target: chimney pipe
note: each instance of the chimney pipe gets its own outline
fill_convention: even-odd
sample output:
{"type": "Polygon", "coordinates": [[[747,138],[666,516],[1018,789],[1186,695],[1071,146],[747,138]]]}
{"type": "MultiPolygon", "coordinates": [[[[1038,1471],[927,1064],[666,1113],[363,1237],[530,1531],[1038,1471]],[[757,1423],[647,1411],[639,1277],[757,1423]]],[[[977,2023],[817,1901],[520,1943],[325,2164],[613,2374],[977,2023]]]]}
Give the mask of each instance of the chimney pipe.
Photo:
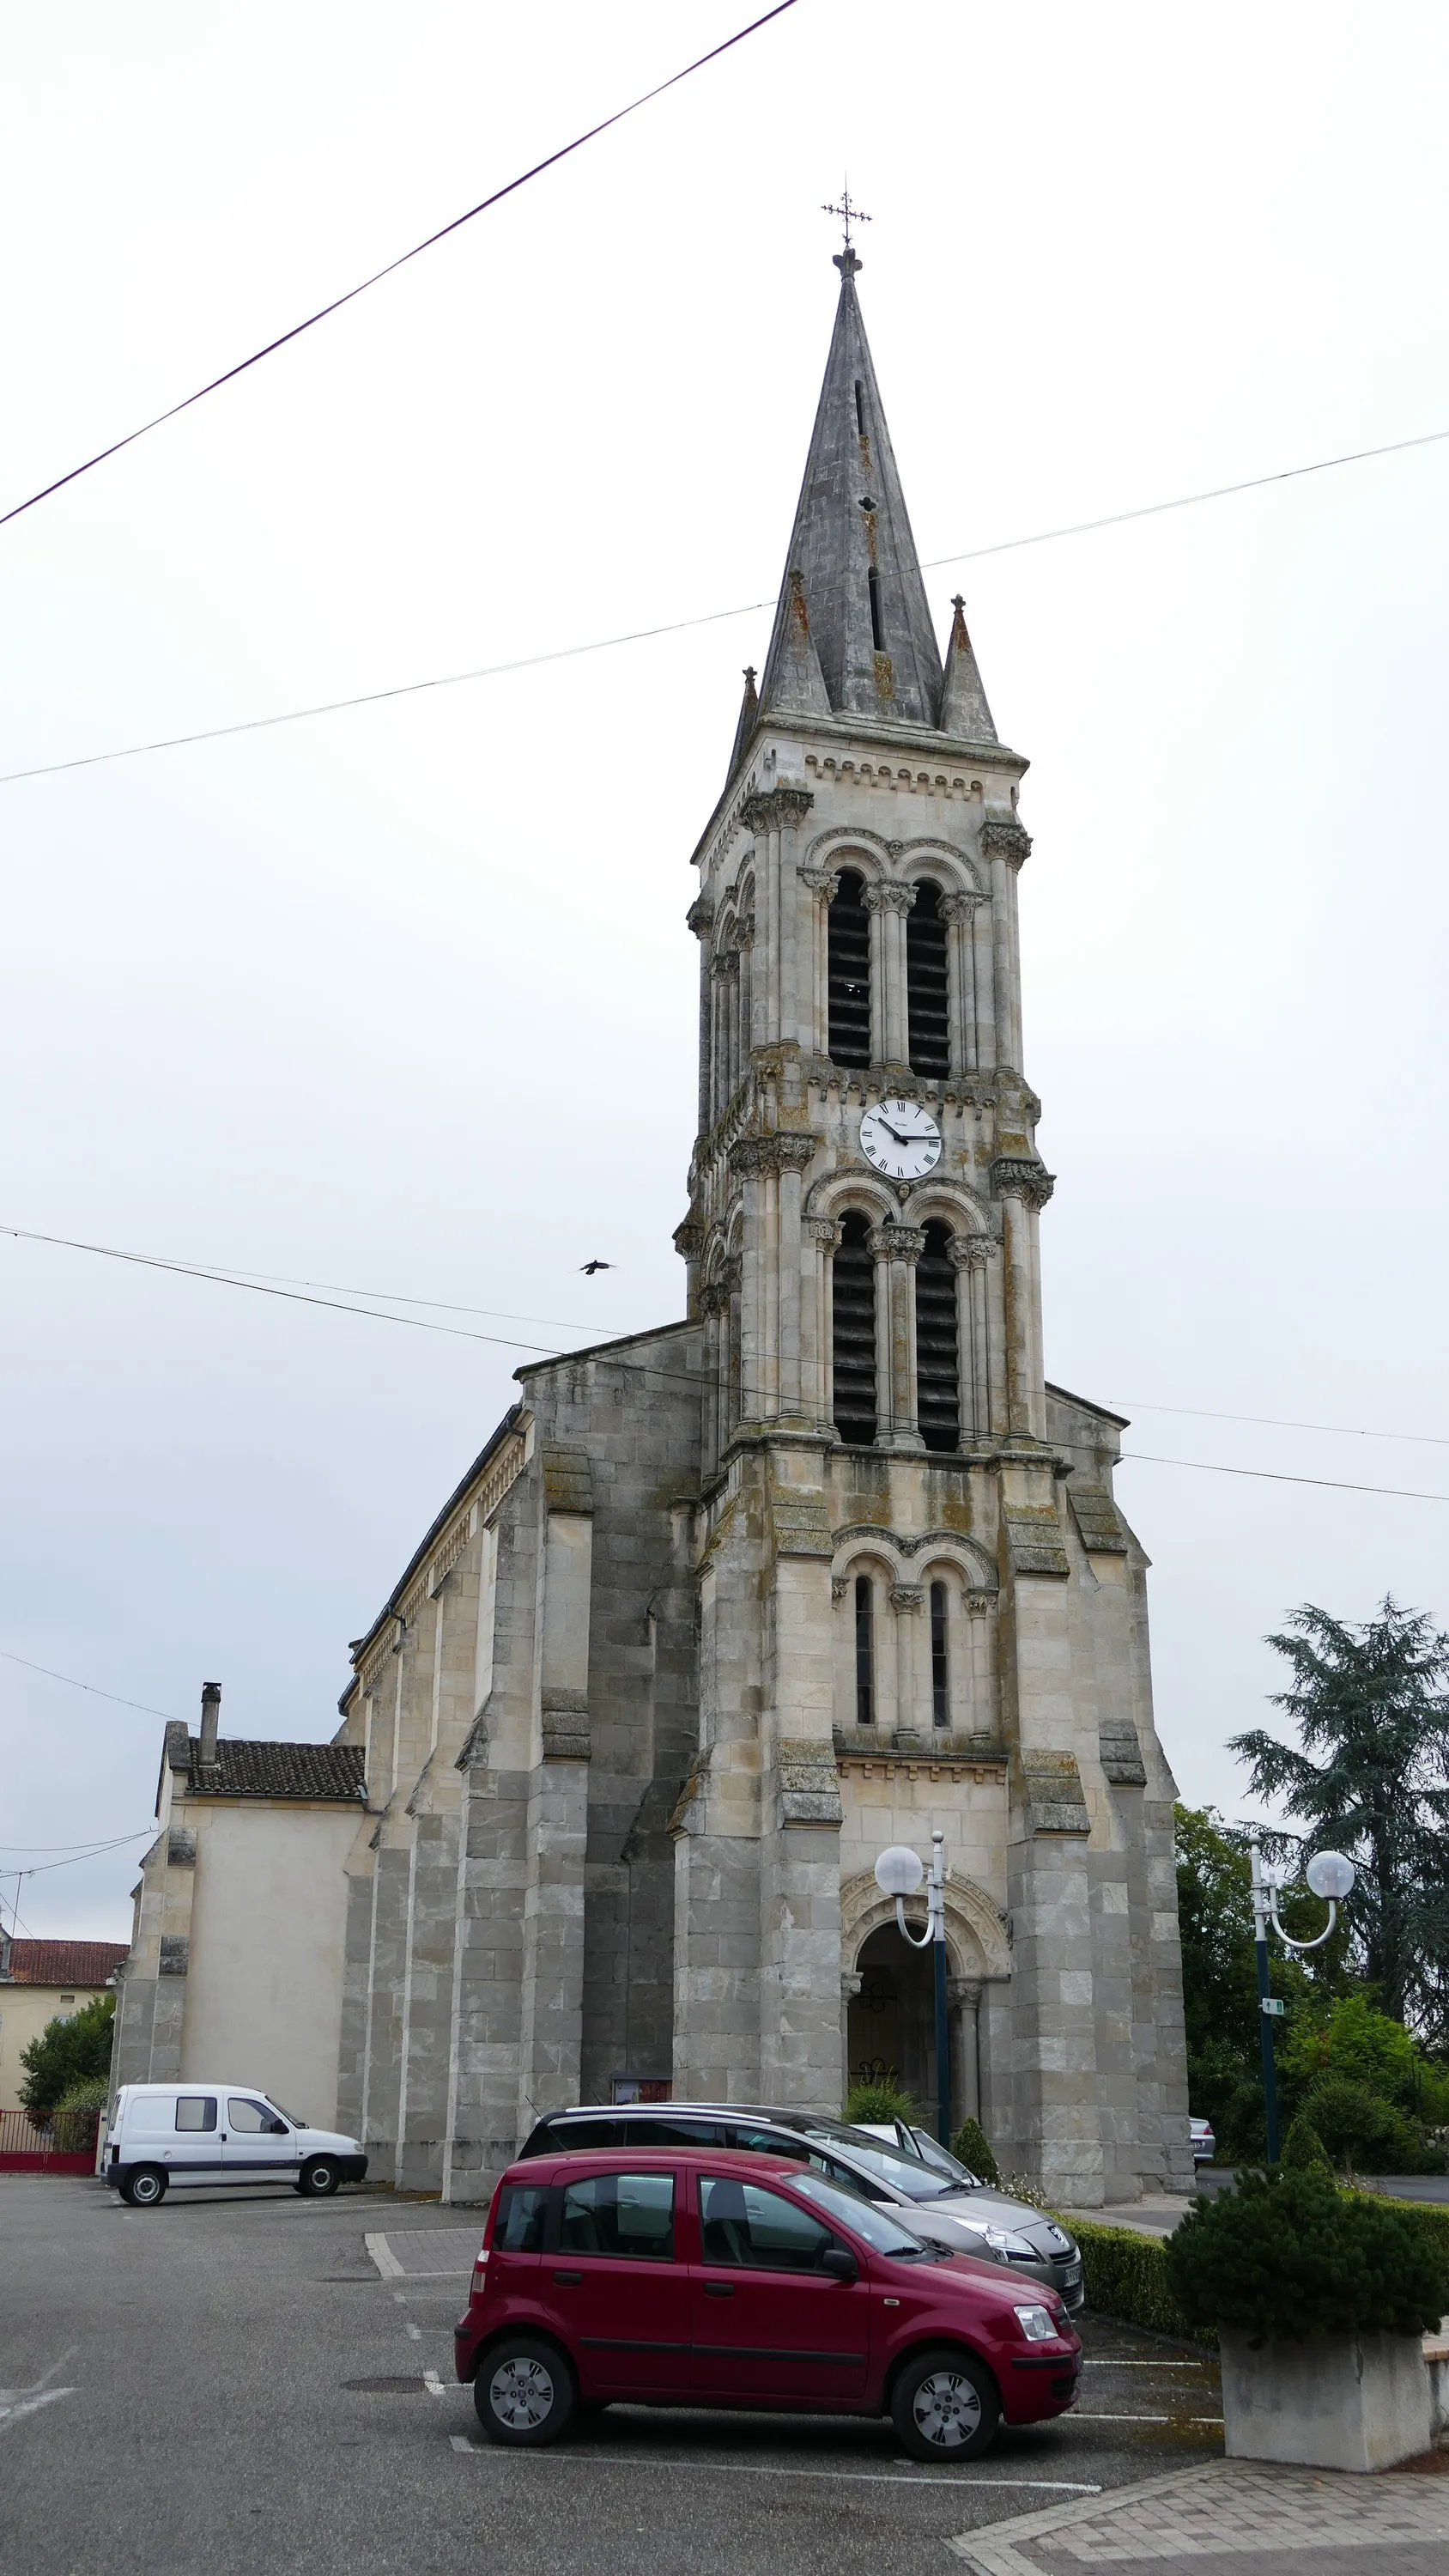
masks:
{"type": "Polygon", "coordinates": [[[216,1768],[218,1756],[217,1751],[221,1686],[212,1681],[203,1685],[201,1701],[201,1722],[198,1761],[198,1770],[205,1772],[216,1768]]]}

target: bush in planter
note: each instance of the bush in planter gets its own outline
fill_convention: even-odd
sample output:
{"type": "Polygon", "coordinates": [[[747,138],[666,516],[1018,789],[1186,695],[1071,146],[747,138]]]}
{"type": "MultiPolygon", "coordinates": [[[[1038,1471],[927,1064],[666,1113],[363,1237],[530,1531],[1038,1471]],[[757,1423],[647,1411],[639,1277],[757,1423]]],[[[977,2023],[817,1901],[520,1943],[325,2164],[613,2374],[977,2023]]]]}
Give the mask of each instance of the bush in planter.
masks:
{"type": "Polygon", "coordinates": [[[884,2080],[858,2081],[849,2088],[843,2115],[847,2122],[864,2125],[889,2123],[897,2119],[912,2122],[918,2117],[918,2107],[913,2098],[900,2087],[892,2071],[884,2080]]]}
{"type": "Polygon", "coordinates": [[[968,2116],[961,2124],[951,2140],[951,2152],[957,2159],[984,2182],[998,2189],[1002,2187],[1002,2177],[993,2151],[978,2121],[968,2116]]]}
{"type": "Polygon", "coordinates": [[[1282,2144],[1281,2161],[1286,2169],[1320,2169],[1331,2177],[1332,2167],[1323,2142],[1305,2114],[1301,2114],[1290,2123],[1282,2144]]]}
{"type": "Polygon", "coordinates": [[[1234,2190],[1193,2206],[1166,2244],[1166,2281],[1171,2295],[1193,2324],[1242,2329],[1253,2345],[1362,2333],[1416,2334],[1436,2325],[1449,2303],[1449,2261],[1410,2220],[1379,2202],[1340,2193],[1323,2171],[1311,2167],[1277,2174],[1245,2173],[1234,2190]]]}

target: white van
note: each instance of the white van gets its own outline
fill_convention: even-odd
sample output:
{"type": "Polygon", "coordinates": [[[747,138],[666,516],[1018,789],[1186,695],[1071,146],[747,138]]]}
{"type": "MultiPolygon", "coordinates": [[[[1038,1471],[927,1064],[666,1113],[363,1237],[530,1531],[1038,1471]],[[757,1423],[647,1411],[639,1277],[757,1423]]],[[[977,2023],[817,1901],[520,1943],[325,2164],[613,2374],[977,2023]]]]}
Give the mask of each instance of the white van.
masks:
{"type": "Polygon", "coordinates": [[[121,2087],[106,2138],[100,2176],[134,2207],[155,2207],[171,2186],[216,2188],[288,2182],[304,2197],[324,2197],[336,2191],[340,2182],[364,2179],[368,2160],[356,2139],[310,2127],[284,2112],[256,2087],[198,2082],[182,2084],[134,2084],[121,2087]]]}

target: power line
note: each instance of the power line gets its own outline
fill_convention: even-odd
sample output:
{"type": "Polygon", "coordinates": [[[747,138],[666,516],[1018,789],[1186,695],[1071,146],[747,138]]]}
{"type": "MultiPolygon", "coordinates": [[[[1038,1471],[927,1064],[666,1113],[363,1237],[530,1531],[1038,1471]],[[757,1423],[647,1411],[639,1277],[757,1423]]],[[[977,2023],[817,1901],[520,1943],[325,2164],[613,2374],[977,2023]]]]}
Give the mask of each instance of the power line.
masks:
{"type": "Polygon", "coordinates": [[[58,1868],[74,1865],[79,1861],[99,1856],[124,1846],[146,1834],[155,1835],[156,1827],[155,1822],[136,1832],[96,1846],[89,1851],[76,1854],[71,1859],[26,1866],[24,1870],[12,1872],[7,1868],[4,1875],[15,1875],[18,1884],[20,1880],[58,1868]]]}
{"type": "Polygon", "coordinates": [[[67,1846],[25,1846],[7,1843],[0,1844],[0,1850],[10,1851],[78,1854],[83,1857],[92,1850],[112,1848],[120,1842],[139,1838],[141,1834],[155,1831],[154,1821],[146,1827],[137,1830],[132,1834],[100,1843],[89,1843],[67,1846]]]}
{"type": "Polygon", "coordinates": [[[777,0],[774,7],[705,54],[605,118],[516,177],[357,284],[219,375],[0,515],[0,527],[8,523],[275,353],[468,223],[739,44],[793,6],[797,0],[777,0]]]}
{"type": "Polygon", "coordinates": [[[1343,1480],[1333,1480],[1184,1459],[1159,1457],[1149,1453],[1123,1451],[1120,1463],[1138,1462],[1153,1463],[1268,1481],[1276,1481],[1399,1498],[1449,1503],[1449,1494],[1428,1493],[1412,1489],[1392,1489],[1343,1480]]]}
{"type": "MultiPolygon", "coordinates": [[[[481,666],[209,728],[30,767],[14,773],[0,773],[0,784],[9,784],[273,728],[417,694],[431,692],[633,645],[776,608],[778,598],[773,597],[496,664],[481,666]]],[[[1356,463],[1394,455],[1449,439],[1448,428],[1361,451],[1354,451],[1088,520],[1043,530],[929,560],[922,569],[946,568],[1195,506],[1356,463]]]]}
{"type": "Polygon", "coordinates": [[[1129,1405],[1134,1412],[1155,1411],[1190,1418],[1217,1420],[1270,1427],[1285,1427],[1332,1435],[1391,1441],[1417,1445],[1449,1446],[1449,1437],[1368,1429],[1358,1426],[1328,1425],[1291,1418],[1250,1416],[1228,1411],[1165,1405],[1124,1397],[1119,1400],[1129,1405]]]}
{"type": "Polygon", "coordinates": [[[139,1711],[161,1717],[168,1722],[173,1722],[171,1714],[142,1703],[137,1703],[38,1664],[7,1650],[0,1650],[0,1659],[7,1660],[76,1688],[139,1711]]]}

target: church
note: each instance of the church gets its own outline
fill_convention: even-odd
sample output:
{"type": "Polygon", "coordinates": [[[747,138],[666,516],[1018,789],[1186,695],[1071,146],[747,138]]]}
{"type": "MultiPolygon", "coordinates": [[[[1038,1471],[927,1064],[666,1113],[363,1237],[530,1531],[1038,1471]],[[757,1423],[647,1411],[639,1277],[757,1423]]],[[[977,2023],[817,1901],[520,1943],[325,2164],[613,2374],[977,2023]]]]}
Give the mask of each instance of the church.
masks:
{"type": "MultiPolygon", "coordinates": [[[[697,1134],[676,1245],[688,1276],[684,1320],[519,1370],[520,1396],[442,1509],[353,1656],[334,1756],[347,1778],[303,1785],[322,1822],[316,1867],[336,1892],[336,2120],[365,2141],[376,2178],[478,2201],[541,2112],[566,2103],[671,2097],[838,2110],[854,2078],[893,2070],[933,2119],[940,2088],[983,2121],[1000,2163],[1076,2209],[1190,2183],[1170,1775],[1153,1724],[1143,1552],[1112,1495],[1122,1418],[1044,1377],[1038,1228],[1054,1185],[1034,1143],[1039,1107],[1023,1065],[1016,879],[1032,848],[1017,806],[1026,760],[998,739],[959,599],[942,663],[846,248],[832,339],[764,673],[747,677],[724,784],[694,851],[700,991],[697,1134]],[[887,1844],[929,1845],[944,1834],[950,2066],[938,2069],[929,1963],[902,1940],[872,1867],[887,1844]]],[[[155,2069],[165,1958],[131,1979],[135,2066],[155,2069]]],[[[167,1756],[215,1804],[224,1774],[187,1740],[167,1756]]],[[[201,1973],[175,1934],[171,1973],[201,1973]]]]}

